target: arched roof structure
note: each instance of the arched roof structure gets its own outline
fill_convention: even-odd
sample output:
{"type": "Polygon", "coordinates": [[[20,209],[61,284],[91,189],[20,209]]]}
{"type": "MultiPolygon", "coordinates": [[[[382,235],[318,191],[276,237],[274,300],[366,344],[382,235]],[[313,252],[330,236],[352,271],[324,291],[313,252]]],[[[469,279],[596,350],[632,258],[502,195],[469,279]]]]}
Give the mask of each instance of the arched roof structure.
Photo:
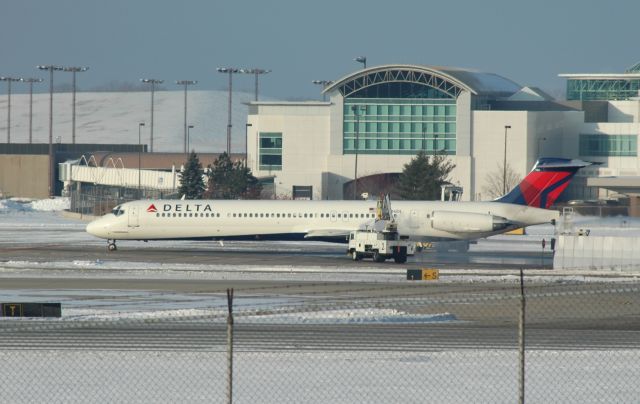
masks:
{"type": "Polygon", "coordinates": [[[625,73],[640,73],[640,62],[638,62],[636,63],[627,69],[625,73]]]}
{"type": "Polygon", "coordinates": [[[450,67],[445,67],[418,65],[383,65],[355,72],[335,82],[323,91],[325,93],[337,90],[345,97],[350,97],[365,89],[385,83],[408,83],[425,85],[441,92],[452,98],[457,98],[461,92],[466,91],[474,95],[489,95],[499,97],[510,96],[518,91],[523,87],[516,83],[497,74],[480,72],[474,70],[450,67]]]}

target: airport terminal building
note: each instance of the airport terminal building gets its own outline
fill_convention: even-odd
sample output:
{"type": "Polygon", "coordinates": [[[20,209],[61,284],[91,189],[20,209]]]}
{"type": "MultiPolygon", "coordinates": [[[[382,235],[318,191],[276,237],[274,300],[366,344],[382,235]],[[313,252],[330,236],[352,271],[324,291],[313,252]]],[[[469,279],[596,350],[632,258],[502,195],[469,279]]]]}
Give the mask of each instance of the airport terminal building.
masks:
{"type": "MultiPolygon", "coordinates": [[[[353,199],[365,192],[372,196],[390,189],[405,166],[419,151],[447,156],[456,166],[450,177],[452,183],[464,189],[463,200],[489,200],[495,198],[489,183],[502,180],[503,163],[522,179],[540,156],[578,158],[602,163],[580,171],[563,196],[564,200],[612,199],[621,196],[630,197],[630,214],[640,216],[640,164],[637,151],[640,128],[640,63],[622,73],[600,74],[561,74],[567,81],[566,101],[558,101],[536,87],[523,86],[497,74],[463,68],[397,64],[372,67],[357,71],[327,85],[323,92],[324,101],[264,101],[248,102],[247,122],[243,117],[235,126],[245,123],[247,165],[266,187],[265,197],[311,199],[353,199]]],[[[32,156],[14,150],[15,144],[0,148],[0,192],[17,196],[47,195],[46,181],[40,181],[37,189],[25,189],[16,179],[28,173],[35,161],[44,161],[39,153],[31,152],[32,156]]],[[[140,122],[146,115],[146,105],[137,94],[115,93],[104,99],[96,96],[94,101],[123,106],[132,113],[118,126],[115,122],[118,110],[111,112],[108,128],[95,128],[94,136],[107,139],[130,122],[140,122]]],[[[202,123],[203,131],[223,119],[225,97],[218,97],[210,103],[198,114],[214,121],[202,123]]],[[[179,152],[182,147],[182,136],[165,140],[167,151],[179,152]]],[[[183,120],[174,114],[158,125],[160,133],[183,120]]],[[[54,187],[57,191],[63,187],[61,182],[54,187]]],[[[93,151],[106,149],[98,145],[93,151]]]]}
{"type": "Polygon", "coordinates": [[[368,179],[401,173],[405,165],[420,151],[447,155],[456,166],[451,176],[451,182],[464,188],[463,200],[486,200],[494,198],[487,191],[490,176],[502,176],[503,159],[519,177],[524,177],[539,156],[578,157],[562,151],[567,148],[566,142],[584,123],[584,112],[565,103],[559,103],[537,88],[525,87],[496,74],[460,68],[416,65],[384,65],[358,71],[328,85],[323,93],[328,101],[298,102],[250,102],[247,128],[247,147],[248,163],[255,175],[267,183],[272,182],[278,197],[322,199],[352,199],[354,190],[353,181],[358,177],[358,194],[372,191],[368,179]]]}
{"type": "Polygon", "coordinates": [[[587,177],[582,186],[583,195],[575,195],[582,199],[602,199],[615,198],[622,195],[630,198],[630,214],[640,216],[640,166],[638,158],[638,135],[640,131],[640,62],[621,73],[613,73],[559,74],[568,81],[566,94],[567,102],[584,111],[584,120],[576,130],[570,134],[565,141],[564,153],[582,157],[602,164],[582,174],[587,177]]]}

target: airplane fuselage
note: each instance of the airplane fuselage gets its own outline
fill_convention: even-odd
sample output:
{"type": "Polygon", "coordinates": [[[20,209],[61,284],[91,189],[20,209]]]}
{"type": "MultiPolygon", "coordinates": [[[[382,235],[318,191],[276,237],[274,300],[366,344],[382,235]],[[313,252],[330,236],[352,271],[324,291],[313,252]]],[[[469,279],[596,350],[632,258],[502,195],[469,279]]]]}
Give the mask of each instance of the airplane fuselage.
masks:
{"type": "MultiPolygon", "coordinates": [[[[102,238],[116,240],[223,239],[307,239],[343,241],[350,231],[372,226],[376,216],[376,200],[360,201],[204,200],[142,200],[122,204],[112,212],[90,223],[86,228],[89,233],[102,238]]],[[[514,204],[490,202],[393,201],[392,210],[400,234],[416,241],[455,240],[475,239],[501,233],[519,227],[550,222],[557,219],[559,214],[555,211],[514,204]]]]}

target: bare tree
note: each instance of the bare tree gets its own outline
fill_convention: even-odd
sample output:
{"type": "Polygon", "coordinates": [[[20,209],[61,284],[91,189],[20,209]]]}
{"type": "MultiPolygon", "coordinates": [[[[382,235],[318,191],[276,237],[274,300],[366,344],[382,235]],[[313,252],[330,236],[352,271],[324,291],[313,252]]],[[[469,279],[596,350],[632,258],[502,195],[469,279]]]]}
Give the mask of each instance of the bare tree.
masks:
{"type": "Polygon", "coordinates": [[[498,163],[496,169],[486,175],[485,180],[486,184],[482,191],[488,196],[493,199],[497,198],[503,195],[503,190],[506,189],[508,194],[513,188],[521,182],[521,178],[507,162],[506,169],[506,178],[502,163],[498,163]]]}

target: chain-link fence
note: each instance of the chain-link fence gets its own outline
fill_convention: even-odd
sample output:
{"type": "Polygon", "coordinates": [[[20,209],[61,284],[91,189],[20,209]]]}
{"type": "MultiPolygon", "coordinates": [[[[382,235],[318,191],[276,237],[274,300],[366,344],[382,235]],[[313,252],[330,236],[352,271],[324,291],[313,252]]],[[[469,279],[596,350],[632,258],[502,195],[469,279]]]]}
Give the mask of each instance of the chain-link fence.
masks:
{"type": "Polygon", "coordinates": [[[120,187],[115,187],[86,185],[81,188],[71,190],[67,193],[70,199],[70,206],[69,211],[80,214],[87,215],[100,216],[111,211],[116,206],[122,203],[140,199],[165,199],[178,198],[174,191],[167,192],[155,189],[135,189],[120,187]]]}
{"type": "Polygon", "coordinates": [[[181,310],[64,318],[49,320],[3,318],[0,322],[2,383],[1,401],[13,403],[32,402],[78,403],[96,402],[319,403],[497,403],[635,403],[640,396],[640,283],[567,282],[555,284],[525,278],[524,295],[517,281],[511,283],[453,282],[431,283],[282,285],[281,289],[236,289],[230,317],[222,295],[212,296],[212,309],[185,311],[184,303],[166,303],[180,305],[181,310]]]}

